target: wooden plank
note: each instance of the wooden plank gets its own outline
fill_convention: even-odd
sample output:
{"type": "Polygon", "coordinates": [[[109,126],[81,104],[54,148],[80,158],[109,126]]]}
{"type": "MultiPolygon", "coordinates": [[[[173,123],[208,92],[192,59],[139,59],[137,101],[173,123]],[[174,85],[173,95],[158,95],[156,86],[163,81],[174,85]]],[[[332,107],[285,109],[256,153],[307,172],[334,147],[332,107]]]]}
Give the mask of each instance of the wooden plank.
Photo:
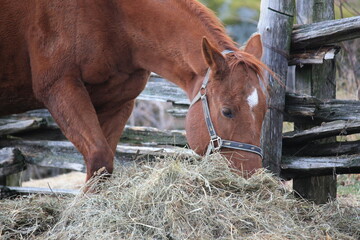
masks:
{"type": "MultiPolygon", "coordinates": [[[[160,130],[156,128],[148,127],[129,126],[127,125],[124,129],[123,133],[120,139],[121,143],[139,144],[146,145],[160,145],[181,146],[185,146],[187,143],[186,134],[184,130],[160,130]]],[[[60,130],[58,126],[54,123],[49,127],[43,127],[35,131],[17,134],[13,135],[25,140],[43,140],[60,141],[67,140],[60,130]]]]}
{"type": "Polygon", "coordinates": [[[24,156],[22,154],[18,149],[14,148],[3,148],[1,149],[0,150],[0,185],[15,186],[21,186],[21,176],[20,172],[26,169],[26,165],[24,156]]]}
{"type": "Polygon", "coordinates": [[[20,151],[19,149],[12,147],[8,147],[0,149],[0,176],[6,176],[17,173],[22,171],[26,168],[25,159],[23,155],[20,151]]]}
{"type": "Polygon", "coordinates": [[[340,46],[323,46],[318,49],[311,49],[302,51],[298,53],[297,52],[293,52],[290,56],[290,58],[288,64],[291,65],[315,64],[323,64],[325,60],[334,59],[336,55],[340,50],[340,46]]]}
{"type": "MultiPolygon", "coordinates": [[[[281,0],[277,1],[261,0],[261,12],[258,27],[259,31],[262,36],[264,51],[262,61],[269,66],[270,69],[278,75],[284,83],[287,75],[289,53],[292,29],[294,18],[295,0],[281,0]]],[[[264,158],[263,165],[276,174],[280,174],[280,166],[282,147],[282,135],[283,113],[285,102],[285,88],[277,81],[273,77],[268,75],[269,81],[269,109],[266,115],[263,126],[263,138],[262,145],[264,152],[264,158]]]]}
{"type": "Polygon", "coordinates": [[[327,123],[322,124],[321,126],[317,126],[309,129],[290,132],[284,133],[283,137],[283,141],[284,145],[288,145],[307,142],[309,141],[340,135],[345,135],[352,134],[360,132],[360,121],[346,121],[338,120],[340,121],[335,121],[327,123]]]}
{"type": "Polygon", "coordinates": [[[82,156],[76,149],[73,144],[67,141],[33,141],[11,140],[0,140],[0,147],[11,146],[19,149],[26,158],[26,163],[44,167],[52,167],[72,170],[85,172],[85,168],[84,161],[82,156]]]}
{"type": "Polygon", "coordinates": [[[152,74],[144,90],[137,99],[143,100],[171,102],[176,105],[183,105],[188,106],[190,103],[185,92],[176,85],[155,74],[152,74]]]}
{"type": "Polygon", "coordinates": [[[360,154],[353,155],[347,155],[327,157],[300,157],[288,156],[283,158],[281,166],[282,170],[281,172],[281,176],[287,178],[302,178],[312,176],[321,176],[328,175],[341,174],[360,173],[360,154]]]}
{"type": "Polygon", "coordinates": [[[308,142],[305,144],[293,144],[287,145],[283,149],[283,155],[286,156],[302,156],[300,157],[309,156],[313,157],[326,156],[334,156],[354,154],[360,153],[360,141],[353,141],[349,142],[342,142],[324,143],[320,143],[308,142]]]}
{"type": "Polygon", "coordinates": [[[6,119],[2,118],[1,120],[0,118],[0,136],[2,135],[6,135],[16,133],[38,129],[46,125],[46,122],[41,118],[37,118],[22,120],[17,120],[17,121],[10,119],[6,119]]]}
{"type": "MultiPolygon", "coordinates": [[[[320,99],[330,99],[335,98],[336,87],[335,80],[335,60],[325,60],[322,65],[306,65],[301,68],[297,68],[296,75],[296,91],[300,90],[302,94],[306,94],[314,96],[320,99]]],[[[293,188],[302,197],[320,204],[336,198],[336,175],[331,176],[317,176],[306,178],[293,178],[293,188]]],[[[330,20],[334,20],[334,0],[297,0],[297,20],[299,24],[310,24],[306,26],[314,26],[313,23],[322,22],[317,24],[323,30],[327,28],[322,21],[330,20]]],[[[302,45],[293,34],[292,37],[292,48],[293,50],[306,47],[310,49],[310,45],[302,45]]],[[[314,126],[312,125],[299,123],[295,123],[295,129],[304,129],[314,126]]],[[[321,46],[325,45],[323,39],[317,39],[318,43],[321,46]]],[[[335,141],[335,137],[331,139],[321,140],[327,142],[335,141]]],[[[315,35],[321,35],[318,31],[315,35]]],[[[302,25],[299,29],[304,28],[302,25]]],[[[316,38],[318,36],[312,36],[316,38]]]]}
{"type": "MultiPolygon", "coordinates": [[[[325,20],[327,17],[318,20],[316,21],[320,21],[315,23],[296,25],[293,30],[292,35],[291,47],[291,51],[307,48],[308,49],[315,48],[357,38],[360,38],[360,16],[353,17],[335,20],[325,20]]],[[[313,9],[317,9],[313,7],[311,10],[305,8],[305,11],[309,12],[313,9]]],[[[318,4],[323,6],[328,3],[318,4]]],[[[320,16],[322,15],[318,12],[320,16]]]]}
{"type": "Polygon", "coordinates": [[[3,118],[9,119],[16,120],[14,121],[23,120],[21,119],[25,120],[34,119],[38,118],[43,120],[46,127],[50,127],[54,125],[55,124],[56,125],[51,115],[47,109],[36,109],[38,110],[33,110],[18,114],[13,114],[5,117],[3,118]]]}
{"type": "Polygon", "coordinates": [[[56,196],[60,195],[71,196],[75,196],[79,194],[80,192],[79,190],[61,189],[40,188],[32,187],[16,187],[4,186],[0,185],[0,199],[3,199],[16,196],[19,195],[29,195],[33,194],[50,195],[56,196]]]}
{"type": "Polygon", "coordinates": [[[153,145],[163,145],[180,146],[184,146],[187,144],[186,135],[184,130],[173,130],[169,131],[165,130],[160,130],[156,128],[148,127],[142,127],[126,126],[119,142],[126,143],[153,145]]]}
{"type": "Polygon", "coordinates": [[[177,118],[185,118],[188,111],[188,106],[184,107],[185,106],[174,106],[174,108],[172,109],[167,110],[168,113],[177,118]]]}
{"type": "MultiPolygon", "coordinates": [[[[85,166],[82,155],[78,152],[72,143],[67,141],[33,141],[11,140],[0,140],[0,147],[9,146],[19,148],[25,157],[28,164],[31,164],[44,167],[52,167],[72,170],[85,172],[85,166]]],[[[115,156],[118,164],[128,161],[132,161],[140,159],[154,159],[158,157],[164,157],[170,155],[180,155],[191,157],[197,157],[192,150],[176,147],[156,147],[134,146],[120,145],[120,143],[117,147],[115,156]]]]}
{"type": "Polygon", "coordinates": [[[360,101],[346,100],[338,100],[334,99],[322,101],[312,96],[289,93],[286,96],[286,105],[285,110],[286,114],[285,120],[289,121],[300,122],[306,121],[316,123],[326,122],[340,120],[360,120],[360,101]]]}

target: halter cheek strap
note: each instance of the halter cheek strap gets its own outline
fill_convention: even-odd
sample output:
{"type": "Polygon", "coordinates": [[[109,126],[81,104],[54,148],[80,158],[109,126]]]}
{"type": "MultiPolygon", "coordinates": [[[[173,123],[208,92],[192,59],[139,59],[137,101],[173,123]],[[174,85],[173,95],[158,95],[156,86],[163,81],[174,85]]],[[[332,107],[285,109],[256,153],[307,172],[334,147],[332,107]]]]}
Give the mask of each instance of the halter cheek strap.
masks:
{"type": "MultiPolygon", "coordinates": [[[[262,149],[260,147],[253,145],[229,140],[225,140],[218,136],[212,123],[210,115],[210,111],[206,95],[206,88],[208,84],[210,76],[211,70],[210,67],[206,74],[200,89],[199,91],[192,101],[189,108],[190,108],[197,102],[201,99],[206,124],[210,137],[210,142],[206,151],[206,155],[208,155],[212,152],[216,152],[222,148],[229,148],[249,152],[259,155],[262,159],[263,157],[262,149]]],[[[221,53],[225,56],[225,55],[234,52],[230,50],[225,50],[221,53]]]]}

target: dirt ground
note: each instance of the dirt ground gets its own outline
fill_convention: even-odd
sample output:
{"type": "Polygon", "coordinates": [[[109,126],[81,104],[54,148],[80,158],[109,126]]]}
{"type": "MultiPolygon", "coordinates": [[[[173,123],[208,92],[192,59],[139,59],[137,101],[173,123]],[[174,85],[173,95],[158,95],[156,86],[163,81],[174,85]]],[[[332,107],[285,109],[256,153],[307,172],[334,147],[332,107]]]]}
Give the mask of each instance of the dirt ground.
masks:
{"type": "Polygon", "coordinates": [[[49,186],[53,189],[79,189],[84,185],[85,181],[86,174],[81,172],[70,172],[70,173],[59,175],[55,177],[47,178],[36,180],[32,180],[21,183],[23,187],[36,187],[49,188],[49,186]]]}

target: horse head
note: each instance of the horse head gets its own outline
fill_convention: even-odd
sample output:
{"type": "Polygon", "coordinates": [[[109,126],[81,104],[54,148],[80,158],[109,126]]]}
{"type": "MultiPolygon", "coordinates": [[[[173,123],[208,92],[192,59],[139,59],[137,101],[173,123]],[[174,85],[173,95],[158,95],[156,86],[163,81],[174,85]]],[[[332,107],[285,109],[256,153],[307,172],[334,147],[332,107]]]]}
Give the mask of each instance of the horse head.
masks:
{"type": "Polygon", "coordinates": [[[204,60],[209,68],[208,72],[197,95],[192,102],[186,120],[186,129],[188,141],[191,148],[198,154],[203,155],[213,150],[219,150],[230,162],[233,168],[239,169],[247,176],[257,169],[262,167],[262,152],[260,147],[261,131],[262,125],[267,108],[267,83],[264,78],[263,74],[263,70],[268,68],[260,61],[262,54],[262,42],[259,34],[253,36],[242,50],[226,51],[222,52],[216,49],[205,37],[202,42],[202,51],[204,60]]]}

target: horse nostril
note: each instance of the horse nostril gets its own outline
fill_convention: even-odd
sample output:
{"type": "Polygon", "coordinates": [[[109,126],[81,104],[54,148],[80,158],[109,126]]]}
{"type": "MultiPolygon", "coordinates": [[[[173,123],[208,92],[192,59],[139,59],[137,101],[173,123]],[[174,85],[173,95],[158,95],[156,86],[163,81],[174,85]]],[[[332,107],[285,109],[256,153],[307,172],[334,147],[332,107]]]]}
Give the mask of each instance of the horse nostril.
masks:
{"type": "Polygon", "coordinates": [[[222,108],[222,113],[224,117],[229,118],[233,118],[233,114],[231,110],[232,109],[227,108],[223,107],[225,108],[222,108]]]}

